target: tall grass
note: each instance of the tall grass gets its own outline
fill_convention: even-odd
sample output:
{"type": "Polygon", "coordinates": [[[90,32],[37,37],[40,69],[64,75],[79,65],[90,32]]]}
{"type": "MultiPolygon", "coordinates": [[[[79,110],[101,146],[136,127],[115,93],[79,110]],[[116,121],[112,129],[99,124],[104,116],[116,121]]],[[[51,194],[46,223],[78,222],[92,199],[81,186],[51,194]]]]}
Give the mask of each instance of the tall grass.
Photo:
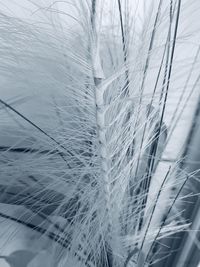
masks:
{"type": "Polygon", "coordinates": [[[0,202],[9,205],[24,206],[24,214],[8,214],[0,212],[1,217],[25,226],[40,234],[48,237],[55,266],[139,266],[148,266],[153,260],[153,249],[158,241],[188,227],[188,223],[174,218],[173,209],[181,200],[182,190],[191,175],[185,176],[179,169],[179,158],[175,158],[175,163],[170,164],[166,171],[159,172],[167,142],[173,141],[172,130],[176,127],[179,108],[186,100],[183,96],[186,90],[194,93],[199,81],[194,68],[198,63],[198,51],[189,67],[180,69],[176,54],[179,50],[178,43],[181,39],[178,29],[182,5],[181,0],[165,2],[156,0],[142,8],[137,0],[130,9],[130,2],[117,0],[111,2],[78,0],[71,3],[64,1],[57,1],[43,7],[33,1],[36,21],[17,18],[2,12],[0,16],[0,77],[4,93],[0,95],[2,136],[7,142],[14,138],[13,144],[0,144],[1,183],[0,188],[1,195],[0,202]],[[170,125],[164,121],[171,115],[169,103],[177,89],[177,85],[183,89],[170,125]],[[14,96],[16,92],[20,99],[27,99],[25,105],[18,100],[11,102],[4,97],[8,93],[14,96]],[[185,71],[189,75],[186,81],[179,78],[185,71]],[[176,195],[171,195],[171,190],[174,186],[178,187],[176,195]],[[194,82],[189,86],[190,79],[194,82]]]}

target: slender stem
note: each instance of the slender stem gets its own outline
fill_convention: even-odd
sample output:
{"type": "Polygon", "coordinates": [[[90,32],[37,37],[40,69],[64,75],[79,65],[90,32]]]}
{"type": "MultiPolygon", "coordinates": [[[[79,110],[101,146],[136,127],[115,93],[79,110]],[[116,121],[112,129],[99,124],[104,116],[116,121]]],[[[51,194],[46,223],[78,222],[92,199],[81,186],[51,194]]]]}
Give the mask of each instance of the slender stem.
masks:
{"type": "Polygon", "coordinates": [[[153,46],[156,32],[158,21],[160,14],[163,1],[164,0],[160,0],[159,3],[156,15],[156,17],[155,19],[153,28],[149,45],[148,52],[144,68],[143,75],[142,83],[140,89],[141,93],[140,97],[139,106],[140,107],[142,99],[144,88],[145,81],[146,79],[146,75],[149,65],[151,54],[151,53],[153,46]]]}
{"type": "MultiPolygon", "coordinates": [[[[150,156],[148,167],[146,171],[147,171],[147,176],[142,182],[142,183],[141,187],[144,188],[146,195],[142,202],[142,207],[146,205],[148,190],[149,192],[149,187],[153,171],[154,171],[155,162],[156,158],[157,150],[159,142],[161,131],[163,124],[163,119],[162,114],[156,130],[156,134],[155,138],[156,142],[153,143],[151,147],[150,154],[149,152],[150,156]]],[[[164,89],[166,81],[167,76],[167,72],[169,63],[170,51],[171,32],[172,16],[172,2],[171,0],[170,9],[170,21],[168,34],[167,39],[167,51],[165,67],[164,76],[162,86],[161,98],[164,93],[164,89]]],[[[140,222],[139,226],[139,230],[141,229],[143,222],[143,218],[142,216],[140,222]]],[[[167,98],[167,93],[166,95],[166,100],[167,98]]],[[[166,92],[168,93],[167,89],[166,92]]],[[[166,103],[166,102],[167,101],[163,102],[166,103]]],[[[149,111],[150,113],[150,108],[149,111]]]]}
{"type": "MultiPolygon", "coordinates": [[[[124,63],[126,68],[127,68],[127,52],[126,42],[124,30],[124,26],[122,12],[121,2],[122,1],[118,0],[118,4],[120,20],[120,24],[122,40],[123,53],[124,57],[124,63]]],[[[129,91],[128,87],[130,82],[129,81],[129,73],[128,69],[126,69],[125,73],[126,78],[125,80],[125,84],[123,90],[124,91],[123,94],[125,95],[129,95],[129,91]]]]}
{"type": "Polygon", "coordinates": [[[149,257],[153,247],[154,247],[154,245],[161,232],[162,228],[164,227],[165,223],[168,218],[169,214],[170,214],[172,209],[184,187],[186,183],[190,177],[189,174],[187,177],[180,188],[175,197],[164,218],[161,225],[160,226],[159,230],[154,239],[147,255],[144,264],[148,259],[149,257]]]}
{"type": "MultiPolygon", "coordinates": [[[[169,175],[171,168],[171,166],[170,166],[167,173],[166,174],[161,185],[155,201],[153,208],[151,212],[150,218],[147,226],[143,240],[139,251],[138,260],[140,256],[140,254],[142,251],[146,237],[151,223],[153,216],[155,210],[158,202],[158,200],[163,189],[165,183],[169,175]]],[[[143,267],[142,265],[141,267],[143,267]]]]}
{"type": "MultiPolygon", "coordinates": [[[[163,121],[166,105],[168,97],[168,94],[171,77],[173,61],[174,57],[174,52],[175,50],[177,33],[179,20],[181,3],[181,0],[179,0],[178,5],[176,18],[174,35],[173,38],[171,56],[169,62],[169,70],[168,75],[164,75],[164,79],[163,84],[164,86],[166,78],[167,76],[167,83],[166,88],[163,105],[162,111],[157,134],[159,140],[159,137],[161,132],[163,121]]],[[[152,161],[151,159],[150,167],[148,173],[148,180],[151,175],[151,173],[154,167],[155,162],[155,158],[157,151],[158,145],[158,141],[155,145],[154,150],[152,154],[152,161]]],[[[172,0],[171,0],[170,9],[170,14],[172,14],[172,0]]],[[[166,67],[168,67],[168,60],[167,58],[166,67]]],[[[170,26],[171,24],[171,18],[170,20],[170,26]]],[[[170,15],[170,19],[172,16],[173,15],[170,15]]]]}
{"type": "MultiPolygon", "coordinates": [[[[70,156],[74,156],[73,155],[70,151],[67,151],[65,147],[61,144],[54,138],[41,128],[25,116],[10,105],[1,99],[0,98],[0,103],[4,105],[5,107],[10,109],[11,110],[16,114],[19,116],[35,128],[46,136],[50,139],[61,148],[65,150],[70,156]]],[[[60,151],[56,149],[57,150],[59,155],[62,157],[65,162],[67,162],[64,156],[60,152],[60,151]]]]}
{"type": "MultiPolygon", "coordinates": [[[[157,87],[161,72],[163,64],[166,51],[167,48],[167,58],[169,57],[169,53],[170,37],[170,33],[171,29],[169,26],[168,35],[167,33],[167,38],[164,49],[161,61],[154,88],[153,92],[149,106],[146,117],[146,120],[144,128],[142,135],[142,139],[140,145],[138,158],[136,168],[136,177],[138,171],[140,160],[142,148],[145,135],[147,129],[147,125],[148,119],[150,115],[153,102],[157,87]]],[[[158,137],[156,133],[157,138],[158,139],[154,138],[154,142],[159,142],[158,137]]],[[[142,180],[141,185],[142,187],[148,189],[144,186],[144,182],[142,180]]],[[[143,226],[142,225],[142,223],[143,219],[141,218],[139,225],[143,226]]],[[[149,171],[147,168],[147,173],[149,173],[149,171]]],[[[145,202],[144,200],[143,204],[144,206],[144,202],[145,202]]],[[[153,145],[152,143],[151,146],[153,145]]],[[[151,157],[151,152],[150,155],[151,157]]]]}
{"type": "MultiPolygon", "coordinates": [[[[158,202],[158,200],[162,191],[164,185],[167,179],[170,172],[171,167],[169,167],[167,174],[165,176],[161,185],[155,201],[151,214],[149,220],[144,236],[140,249],[139,248],[138,259],[139,259],[144,243],[150,226],[150,224],[152,220],[153,215],[158,202]]],[[[129,262],[130,262],[131,258],[135,255],[136,251],[135,248],[134,250],[130,252],[125,262],[124,267],[127,267],[129,262]]],[[[142,267],[144,266],[139,266],[142,267]]]]}
{"type": "MultiPolygon", "coordinates": [[[[0,98],[0,103],[3,104],[3,105],[11,110],[26,121],[30,124],[35,128],[45,135],[52,140],[52,141],[65,150],[67,149],[55,139],[46,132],[41,128],[34,123],[29,119],[21,113],[7,103],[1,99],[0,98]]],[[[72,152],[68,152],[71,156],[73,154],[70,154],[72,152]]]]}
{"type": "MultiPolygon", "coordinates": [[[[176,43],[177,33],[179,21],[180,11],[181,4],[181,0],[178,1],[177,14],[176,16],[175,29],[172,44],[172,48],[171,55],[169,63],[169,71],[167,77],[167,82],[165,94],[164,99],[163,106],[161,114],[161,117],[158,129],[158,137],[160,136],[163,120],[165,112],[167,100],[168,98],[169,85],[170,85],[172,69],[174,56],[175,49],[176,43]]],[[[153,157],[153,159],[151,163],[151,166],[150,171],[148,175],[150,175],[151,171],[154,167],[154,158],[156,157],[153,157]]],[[[155,156],[157,151],[158,143],[157,144],[154,150],[154,156],[155,156]]],[[[171,1],[170,9],[172,9],[172,0],[171,1]]],[[[164,76],[164,84],[166,78],[164,76]]],[[[168,61],[167,64],[168,66],[168,61]]]]}
{"type": "MultiPolygon", "coordinates": [[[[143,94],[143,90],[144,84],[146,77],[146,72],[148,68],[150,57],[150,53],[152,49],[155,35],[157,25],[159,16],[160,14],[160,12],[162,4],[162,0],[160,0],[156,16],[152,33],[149,46],[147,58],[145,64],[145,68],[144,68],[142,84],[140,89],[141,93],[139,103],[138,113],[139,115],[141,103],[143,94]]],[[[137,163],[135,174],[136,177],[137,175],[139,165],[138,161],[137,163]]],[[[135,128],[137,128],[138,120],[137,118],[135,128]]]]}

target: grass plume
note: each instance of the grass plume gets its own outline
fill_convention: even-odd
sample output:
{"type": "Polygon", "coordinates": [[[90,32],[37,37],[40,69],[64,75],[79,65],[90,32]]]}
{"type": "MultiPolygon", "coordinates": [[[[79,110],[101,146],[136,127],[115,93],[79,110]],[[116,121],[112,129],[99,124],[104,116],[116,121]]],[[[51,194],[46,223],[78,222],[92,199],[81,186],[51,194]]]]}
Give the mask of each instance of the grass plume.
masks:
{"type": "Polygon", "coordinates": [[[84,266],[110,267],[133,266],[143,267],[149,264],[153,248],[156,242],[188,227],[188,223],[174,218],[171,213],[176,203],[184,201],[182,190],[190,176],[185,177],[178,169],[180,159],[176,157],[173,164],[168,164],[166,171],[160,171],[169,144],[175,142],[171,130],[176,129],[179,107],[186,102],[185,91],[194,92],[200,83],[195,71],[199,61],[199,48],[188,69],[179,69],[179,57],[181,34],[178,27],[181,17],[181,0],[167,2],[152,0],[152,5],[144,4],[142,8],[138,2],[129,9],[129,1],[124,1],[76,0],[72,2],[64,1],[56,1],[44,6],[29,0],[34,9],[31,13],[35,20],[18,18],[0,11],[0,77],[3,89],[0,97],[1,135],[6,142],[0,146],[0,162],[2,170],[0,176],[0,204],[22,207],[24,212],[18,216],[1,212],[0,217],[23,225],[47,237],[52,245],[56,266],[69,266],[68,260],[72,259],[73,267],[84,266]],[[178,92],[182,93],[171,117],[170,102],[178,92]],[[171,197],[171,189],[175,186],[179,188],[174,198],[171,197]],[[188,73],[187,80],[182,79],[184,72],[188,73]],[[181,89],[177,92],[177,79],[181,89]],[[168,215],[162,220],[164,212],[168,215]]]}

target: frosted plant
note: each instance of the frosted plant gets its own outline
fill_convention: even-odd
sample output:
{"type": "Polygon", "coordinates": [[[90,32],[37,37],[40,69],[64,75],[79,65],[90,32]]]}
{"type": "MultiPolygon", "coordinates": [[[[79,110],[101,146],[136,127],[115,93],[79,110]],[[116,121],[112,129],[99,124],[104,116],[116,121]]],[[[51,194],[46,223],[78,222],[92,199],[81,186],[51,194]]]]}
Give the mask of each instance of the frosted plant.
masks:
{"type": "Polygon", "coordinates": [[[24,225],[48,237],[51,242],[51,250],[55,260],[55,266],[116,266],[146,266],[153,261],[153,251],[157,241],[174,233],[186,229],[189,225],[182,219],[178,219],[172,215],[173,208],[181,197],[183,187],[192,175],[179,170],[178,159],[163,172],[158,172],[166,146],[180,117],[180,110],[178,105],[173,114],[171,123],[168,127],[165,122],[168,106],[168,100],[178,86],[185,89],[180,90],[179,105],[183,105],[181,113],[195,91],[200,78],[195,72],[198,61],[198,52],[183,72],[189,76],[186,81],[179,78],[182,74],[175,57],[178,40],[183,40],[178,35],[181,6],[181,0],[173,1],[151,1],[142,8],[137,0],[130,10],[129,1],[94,1],[79,0],[71,2],[57,1],[43,7],[36,2],[34,14],[38,15],[36,22],[24,19],[15,18],[2,12],[0,16],[0,48],[1,52],[0,73],[4,90],[14,95],[10,100],[0,97],[2,133],[3,138],[14,138],[13,145],[1,146],[1,204],[24,206],[24,213],[17,216],[0,212],[1,217],[24,225]],[[171,188],[177,186],[176,195],[171,195],[171,188]],[[14,120],[15,128],[10,125],[14,120]],[[156,186],[152,193],[153,182],[156,186]],[[28,210],[33,216],[27,216],[28,210]],[[192,78],[191,85],[187,85],[192,78]]]}

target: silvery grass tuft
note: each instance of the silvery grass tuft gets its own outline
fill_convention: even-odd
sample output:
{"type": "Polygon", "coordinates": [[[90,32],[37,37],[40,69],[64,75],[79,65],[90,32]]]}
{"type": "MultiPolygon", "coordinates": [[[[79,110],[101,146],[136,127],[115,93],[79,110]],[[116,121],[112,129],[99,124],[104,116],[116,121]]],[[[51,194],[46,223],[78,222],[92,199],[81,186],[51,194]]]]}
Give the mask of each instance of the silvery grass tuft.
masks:
{"type": "Polygon", "coordinates": [[[5,98],[3,93],[0,98],[2,137],[7,140],[14,140],[12,145],[2,146],[0,159],[1,169],[1,203],[25,207],[21,214],[1,212],[1,217],[26,226],[48,238],[53,256],[52,266],[93,266],[103,267],[132,266],[143,267],[153,263],[156,245],[161,239],[179,231],[187,229],[188,225],[181,216],[182,189],[193,176],[179,169],[179,158],[165,170],[158,171],[167,145],[173,138],[173,132],[180,119],[182,113],[199,83],[199,77],[196,73],[199,51],[198,46],[195,54],[185,64],[176,56],[179,46],[187,37],[179,32],[180,16],[187,6],[185,2],[180,0],[163,1],[153,0],[143,4],[136,0],[134,4],[129,1],[78,0],[73,2],[57,1],[43,5],[36,2],[29,2],[34,6],[31,19],[21,19],[2,11],[0,15],[0,72],[2,93],[10,92],[9,97],[5,98]],[[171,111],[168,102],[178,92],[178,101],[175,105],[175,110],[171,111]],[[168,113],[172,114],[170,123],[165,123],[168,113]],[[171,194],[171,188],[176,188],[175,193],[171,194]],[[173,214],[178,210],[178,215],[173,214]]]}

